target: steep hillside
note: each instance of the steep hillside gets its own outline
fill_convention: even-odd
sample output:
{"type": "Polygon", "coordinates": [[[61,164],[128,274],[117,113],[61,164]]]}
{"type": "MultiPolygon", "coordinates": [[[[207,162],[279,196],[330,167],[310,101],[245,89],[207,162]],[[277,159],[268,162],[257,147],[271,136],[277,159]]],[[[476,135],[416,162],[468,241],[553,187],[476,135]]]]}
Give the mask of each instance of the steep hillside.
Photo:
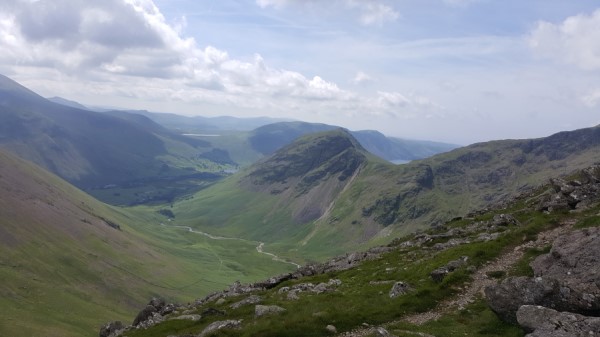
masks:
{"type": "Polygon", "coordinates": [[[596,269],[600,253],[600,165],[573,173],[568,179],[556,179],[532,192],[507,201],[503,208],[477,211],[477,215],[453,220],[430,228],[420,233],[397,239],[385,246],[375,247],[363,252],[348,253],[322,263],[306,265],[293,272],[274,276],[264,281],[250,284],[234,283],[224,290],[186,304],[168,304],[154,299],[139,313],[133,325],[113,322],[104,326],[101,333],[130,337],[189,336],[278,336],[400,337],[421,336],[433,337],[486,336],[520,337],[535,330],[530,336],[596,336],[600,330],[598,314],[600,293],[596,269]]]}
{"type": "MultiPolygon", "coordinates": [[[[334,189],[326,189],[327,184],[335,182],[318,170],[306,175],[304,167],[313,167],[317,151],[306,153],[300,140],[281,150],[224,183],[201,192],[192,199],[176,204],[173,209],[180,219],[188,225],[214,232],[239,235],[264,240],[288,257],[306,261],[317,260],[361,246],[369,246],[463,214],[475,209],[497,203],[517,193],[531,189],[545,182],[548,176],[555,176],[596,163],[600,152],[600,128],[596,127],[557,134],[549,137],[531,140],[509,140],[477,144],[403,165],[393,165],[366,155],[359,161],[336,155],[338,149],[330,144],[326,146],[332,152],[321,152],[336,162],[329,167],[348,167],[354,174],[342,174],[353,178],[337,182],[334,189]],[[313,188],[310,182],[313,176],[320,188],[313,188]],[[360,162],[359,169],[353,171],[355,161],[360,162]],[[304,190],[303,185],[313,189],[304,190]]],[[[336,137],[328,132],[319,135],[330,140],[336,137]]],[[[356,139],[346,141],[360,149],[356,139]]]]}
{"type": "Polygon", "coordinates": [[[238,279],[252,281],[292,268],[289,264],[273,261],[272,257],[257,251],[258,242],[217,240],[176,227],[161,226],[167,219],[157,213],[155,209],[121,209],[110,207],[97,201],[56,176],[3,150],[0,150],[0,292],[0,336],[94,336],[100,323],[116,315],[127,321],[134,319],[131,311],[155,294],[187,302],[201,293],[206,294],[238,279]]]}
{"type": "Polygon", "coordinates": [[[173,208],[179,222],[195,227],[222,234],[239,236],[273,243],[300,238],[307,234],[307,224],[326,215],[341,192],[349,186],[369,162],[379,160],[364,150],[347,131],[340,129],[332,131],[309,135],[302,137],[290,145],[232,177],[210,188],[204,193],[196,194],[193,198],[176,203],[173,208]]]}
{"type": "Polygon", "coordinates": [[[198,157],[209,144],[205,141],[182,136],[166,129],[145,117],[137,115],[115,116],[114,112],[99,113],[67,106],[51,102],[34,93],[5,77],[0,76],[0,146],[53,172],[79,187],[106,201],[126,204],[157,199],[164,202],[172,200],[173,196],[197,190],[181,185],[172,188],[164,185],[164,180],[176,181],[185,180],[188,186],[201,185],[203,181],[210,183],[220,177],[212,175],[206,177],[196,174],[202,172],[218,172],[223,167],[198,157]],[[211,170],[207,163],[218,167],[211,170]],[[106,191],[103,187],[112,187],[112,191],[106,191]],[[130,190],[115,190],[114,186],[130,190]],[[153,193],[162,189],[165,193],[153,193]]]}

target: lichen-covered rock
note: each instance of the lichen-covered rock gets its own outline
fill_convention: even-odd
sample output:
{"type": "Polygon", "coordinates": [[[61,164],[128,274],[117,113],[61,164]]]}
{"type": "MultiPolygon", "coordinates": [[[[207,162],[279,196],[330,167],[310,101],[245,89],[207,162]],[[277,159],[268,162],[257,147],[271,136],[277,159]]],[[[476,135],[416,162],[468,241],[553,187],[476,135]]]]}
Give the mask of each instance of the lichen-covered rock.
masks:
{"type": "Polygon", "coordinates": [[[395,298],[401,295],[403,295],[409,292],[411,287],[407,284],[403,282],[397,281],[392,287],[389,292],[389,297],[391,298],[395,298]]]}
{"type": "Polygon", "coordinates": [[[201,315],[195,314],[185,314],[187,315],[182,315],[174,317],[172,317],[169,319],[182,320],[198,321],[201,319],[201,315]]]}
{"type": "Polygon", "coordinates": [[[600,228],[591,228],[576,231],[558,238],[554,243],[550,253],[540,256],[531,263],[535,276],[534,278],[523,277],[509,278],[497,285],[486,287],[485,292],[490,307],[505,321],[516,323],[516,313],[521,305],[539,305],[553,309],[586,315],[600,311],[600,270],[598,266],[600,262],[600,228]]]}
{"type": "Polygon", "coordinates": [[[524,305],[519,308],[516,315],[519,324],[527,331],[533,331],[525,337],[596,337],[600,336],[600,317],[590,317],[568,312],[561,312],[540,306],[524,305]]]}
{"type": "Polygon", "coordinates": [[[212,323],[205,328],[198,336],[199,337],[203,337],[208,335],[216,331],[223,329],[239,329],[241,325],[242,321],[243,320],[227,320],[223,321],[217,321],[212,323]]]}
{"type": "Polygon", "coordinates": [[[260,296],[254,295],[252,295],[248,297],[231,305],[230,304],[230,308],[235,309],[245,305],[261,303],[262,299],[260,296]]]}
{"type": "Polygon", "coordinates": [[[550,277],[558,280],[564,285],[578,292],[586,294],[596,299],[587,304],[590,310],[600,310],[600,228],[596,227],[574,231],[570,234],[559,238],[555,241],[549,254],[545,254],[535,259],[531,264],[531,266],[536,276],[550,277]]]}
{"type": "Polygon", "coordinates": [[[267,305],[269,306],[261,305],[256,305],[255,308],[255,315],[256,317],[260,317],[266,315],[270,315],[277,314],[287,311],[283,308],[275,305],[267,305]]]}

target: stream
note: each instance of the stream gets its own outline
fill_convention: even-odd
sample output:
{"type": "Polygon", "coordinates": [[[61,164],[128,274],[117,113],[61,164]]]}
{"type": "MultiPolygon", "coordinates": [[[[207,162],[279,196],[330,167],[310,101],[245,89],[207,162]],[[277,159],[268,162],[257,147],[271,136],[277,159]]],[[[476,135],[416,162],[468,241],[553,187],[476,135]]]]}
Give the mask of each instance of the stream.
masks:
{"type": "Polygon", "coordinates": [[[218,236],[212,235],[208,233],[196,230],[188,226],[176,225],[167,225],[163,223],[160,223],[161,226],[168,227],[178,228],[186,230],[189,232],[199,234],[207,237],[214,240],[233,240],[240,241],[248,243],[257,244],[256,249],[258,253],[266,255],[272,258],[272,260],[283,263],[293,265],[297,268],[301,268],[301,265],[287,260],[280,257],[275,254],[268,252],[264,251],[265,242],[249,240],[241,238],[229,237],[218,236]]]}

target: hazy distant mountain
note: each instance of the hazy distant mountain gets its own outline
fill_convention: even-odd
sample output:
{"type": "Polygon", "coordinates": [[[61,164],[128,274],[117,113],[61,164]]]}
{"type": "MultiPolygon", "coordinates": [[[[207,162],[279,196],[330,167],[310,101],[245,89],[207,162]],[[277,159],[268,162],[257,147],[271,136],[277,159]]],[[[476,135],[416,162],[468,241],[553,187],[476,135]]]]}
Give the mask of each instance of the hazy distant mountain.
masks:
{"type": "MultiPolygon", "coordinates": [[[[446,152],[458,147],[458,145],[449,144],[427,141],[409,140],[387,137],[378,131],[368,130],[362,131],[349,131],[366,150],[382,158],[392,162],[397,161],[407,161],[425,158],[437,153],[446,152]]],[[[337,129],[339,127],[331,125],[323,124],[300,122],[283,122],[262,126],[252,131],[249,137],[249,142],[255,150],[266,155],[273,153],[278,149],[290,143],[295,139],[306,134],[337,129]]]]}
{"type": "MultiPolygon", "coordinates": [[[[96,189],[106,186],[142,184],[148,185],[166,179],[195,177],[199,161],[198,154],[212,149],[207,141],[183,136],[161,126],[144,116],[111,112],[100,113],[76,108],[52,102],[23,87],[6,77],[0,75],[0,146],[5,148],[52,171],[81,188],[88,189],[96,189]]],[[[159,197],[167,200],[182,191],[173,190],[173,186],[165,186],[166,195],[159,197]]],[[[153,197],[140,195],[135,197],[145,201],[153,197]]],[[[113,196],[99,193],[98,195],[108,200],[113,196]]],[[[189,187],[177,186],[185,191],[189,187]]]]}
{"type": "Polygon", "coordinates": [[[60,97],[51,97],[46,99],[50,100],[49,101],[63,105],[79,109],[86,110],[93,110],[75,101],[70,100],[60,97]]]}
{"type": "Polygon", "coordinates": [[[144,110],[134,110],[129,112],[143,115],[168,128],[185,132],[216,131],[249,131],[261,126],[283,121],[290,121],[288,119],[265,117],[251,117],[243,118],[228,116],[211,117],[195,116],[191,117],[168,113],[149,112],[144,110]]]}

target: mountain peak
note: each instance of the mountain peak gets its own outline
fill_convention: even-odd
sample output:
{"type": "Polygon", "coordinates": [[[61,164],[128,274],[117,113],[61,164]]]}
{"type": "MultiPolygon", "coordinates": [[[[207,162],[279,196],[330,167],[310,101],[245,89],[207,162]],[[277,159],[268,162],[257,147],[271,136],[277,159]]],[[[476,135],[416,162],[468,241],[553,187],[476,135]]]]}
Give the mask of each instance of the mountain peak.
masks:
{"type": "Polygon", "coordinates": [[[367,160],[367,153],[358,142],[347,130],[340,128],[335,130],[322,132],[301,137],[291,144],[281,149],[270,157],[256,165],[254,170],[249,175],[253,180],[255,184],[262,185],[272,183],[286,183],[290,180],[300,179],[298,189],[308,189],[317,184],[323,178],[337,176],[338,181],[343,181],[352,176],[357,168],[367,160]]]}

